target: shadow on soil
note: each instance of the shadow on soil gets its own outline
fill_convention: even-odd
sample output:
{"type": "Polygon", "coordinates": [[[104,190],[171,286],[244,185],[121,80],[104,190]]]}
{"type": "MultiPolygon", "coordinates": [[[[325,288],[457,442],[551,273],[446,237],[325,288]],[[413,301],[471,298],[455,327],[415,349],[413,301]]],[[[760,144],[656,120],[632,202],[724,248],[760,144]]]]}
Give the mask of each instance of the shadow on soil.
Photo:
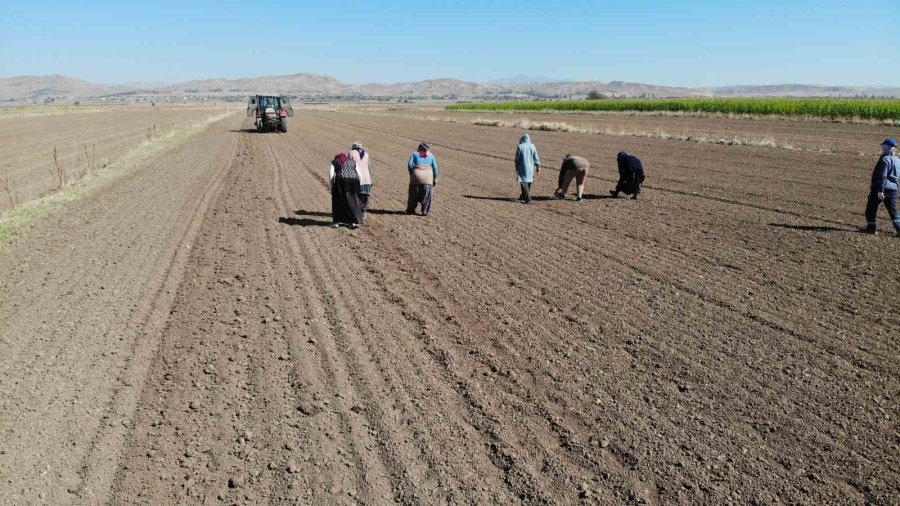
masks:
{"type": "MultiPolygon", "coordinates": [[[[519,202],[518,198],[510,197],[495,197],[468,195],[463,195],[464,198],[479,200],[486,200],[502,202],[517,203],[519,202]]],[[[574,197],[567,197],[564,199],[557,199],[551,196],[535,196],[531,199],[536,202],[560,200],[570,200],[574,201],[574,197]]],[[[608,199],[612,199],[612,195],[592,194],[583,194],[582,198],[585,200],[608,199]]]]}
{"type": "Polygon", "coordinates": [[[307,218],[280,217],[278,220],[279,223],[294,226],[312,227],[315,226],[330,226],[333,222],[329,220],[319,220],[307,218]]]}
{"type": "Polygon", "coordinates": [[[769,223],[770,226],[794,230],[817,232],[853,232],[857,230],[826,226],[802,225],[795,225],[779,223],[769,223]]]}
{"type": "MultiPolygon", "coordinates": [[[[502,202],[515,203],[519,202],[518,198],[510,197],[495,197],[483,196],[467,195],[463,195],[464,198],[479,200],[485,200],[502,202]]],[[[550,201],[555,200],[553,197],[541,196],[536,196],[532,197],[532,201],[550,201]]]]}
{"type": "Polygon", "coordinates": [[[308,216],[331,217],[332,215],[330,212],[318,211],[296,210],[293,214],[304,216],[308,216]]]}
{"type": "MultiPolygon", "coordinates": [[[[406,215],[407,213],[403,211],[395,210],[370,209],[366,211],[367,214],[376,215],[406,215]]],[[[330,217],[333,215],[329,212],[319,211],[314,211],[298,210],[294,212],[296,215],[305,216],[309,216],[330,217]]]]}
{"type": "Polygon", "coordinates": [[[409,214],[404,211],[396,210],[387,210],[371,209],[366,211],[367,214],[378,215],[405,215],[409,214]]]}
{"type": "Polygon", "coordinates": [[[276,134],[282,132],[268,131],[259,131],[254,128],[249,128],[245,129],[233,129],[229,131],[236,133],[242,133],[263,134],[276,134]]]}

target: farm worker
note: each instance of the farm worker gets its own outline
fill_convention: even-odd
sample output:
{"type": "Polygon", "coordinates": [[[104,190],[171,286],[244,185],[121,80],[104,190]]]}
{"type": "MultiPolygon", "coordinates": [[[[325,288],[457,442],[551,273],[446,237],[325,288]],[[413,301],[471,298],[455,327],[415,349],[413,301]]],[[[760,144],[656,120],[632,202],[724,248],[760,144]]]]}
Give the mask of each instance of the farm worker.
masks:
{"type": "Polygon", "coordinates": [[[881,154],[873,171],[866,210],[866,217],[867,223],[866,232],[877,235],[877,212],[879,205],[883,202],[895,227],[897,237],[900,237],[900,215],[897,210],[898,186],[898,179],[900,179],[900,159],[896,155],[897,140],[893,138],[888,138],[881,145],[881,154]]]}
{"type": "Polygon", "coordinates": [[[360,187],[359,196],[362,212],[361,216],[363,221],[366,219],[373,186],[371,174],[370,157],[363,147],[360,141],[353,141],[349,157],[355,161],[360,178],[360,187]]]}
{"type": "Polygon", "coordinates": [[[555,199],[563,199],[572,180],[576,179],[576,201],[581,201],[582,199],[585,182],[590,166],[588,160],[582,157],[566,154],[564,158],[560,169],[558,181],[558,187],[554,194],[555,199]]]}
{"type": "Polygon", "coordinates": [[[408,161],[408,169],[410,177],[406,214],[414,214],[417,206],[421,203],[422,215],[427,217],[431,208],[435,187],[438,181],[438,164],[427,142],[423,141],[419,145],[417,151],[413,152],[408,161]]]}
{"type": "Polygon", "coordinates": [[[330,165],[329,187],[332,198],[333,227],[337,228],[343,225],[352,228],[357,228],[362,221],[359,196],[360,186],[360,177],[355,160],[340,152],[335,156],[330,165]]]}
{"type": "Polygon", "coordinates": [[[620,192],[629,195],[633,195],[631,200],[637,200],[643,182],[645,178],[644,172],[641,161],[635,156],[624,151],[620,151],[617,156],[617,161],[619,174],[619,178],[616,188],[609,193],[616,199],[620,192]]]}
{"type": "Polygon", "coordinates": [[[531,203],[532,199],[531,194],[531,189],[535,173],[539,173],[540,167],[540,161],[536,146],[532,143],[528,134],[524,134],[520,139],[515,156],[515,162],[517,177],[521,189],[521,193],[518,199],[524,203],[531,203]]]}

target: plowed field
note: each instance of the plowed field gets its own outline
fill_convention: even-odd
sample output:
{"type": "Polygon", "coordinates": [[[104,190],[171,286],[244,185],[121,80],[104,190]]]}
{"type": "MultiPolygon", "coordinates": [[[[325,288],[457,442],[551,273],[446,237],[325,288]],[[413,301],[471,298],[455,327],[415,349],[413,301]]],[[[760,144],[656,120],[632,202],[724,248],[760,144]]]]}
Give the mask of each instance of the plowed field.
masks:
{"type": "Polygon", "coordinates": [[[372,114],[410,119],[428,118],[435,121],[464,123],[496,121],[506,125],[528,120],[533,124],[547,123],[552,124],[561,123],[573,128],[604,133],[609,135],[627,137],[644,137],[650,139],[688,139],[706,144],[725,143],[776,147],[830,154],[838,153],[867,157],[878,150],[878,144],[887,137],[896,135],[897,128],[886,125],[799,119],[779,119],[763,117],[732,117],[712,115],[674,115],[662,113],[620,113],[482,112],[460,112],[431,108],[388,109],[381,107],[366,112],[372,114]]]}
{"type": "MultiPolygon", "coordinates": [[[[59,186],[60,175],[67,182],[71,182],[120,159],[143,142],[157,138],[179,128],[211,118],[228,109],[224,106],[177,106],[167,105],[153,108],[147,106],[87,107],[77,112],[57,113],[53,108],[41,113],[28,112],[24,113],[3,111],[0,120],[0,179],[8,184],[16,201],[23,203],[59,186]]],[[[0,181],[0,212],[12,206],[0,181]]]]}
{"type": "Polygon", "coordinates": [[[245,119],[234,115],[170,150],[99,193],[67,205],[3,248],[0,264],[0,471],[3,502],[154,504],[180,503],[413,504],[456,503],[601,504],[897,504],[900,486],[900,238],[858,234],[874,157],[865,160],[848,148],[833,156],[796,150],[531,131],[544,163],[531,205],[519,205],[512,161],[518,130],[335,112],[299,111],[286,134],[255,134],[245,119]],[[330,229],[327,162],[355,140],[363,141],[373,158],[376,203],[364,228],[330,229]],[[407,158],[420,139],[429,140],[442,169],[429,217],[404,215],[407,158]],[[570,151],[593,161],[584,202],[550,200],[560,159],[570,151]],[[641,156],[649,176],[639,201],[607,198],[615,179],[614,156],[621,148],[641,156]]]}

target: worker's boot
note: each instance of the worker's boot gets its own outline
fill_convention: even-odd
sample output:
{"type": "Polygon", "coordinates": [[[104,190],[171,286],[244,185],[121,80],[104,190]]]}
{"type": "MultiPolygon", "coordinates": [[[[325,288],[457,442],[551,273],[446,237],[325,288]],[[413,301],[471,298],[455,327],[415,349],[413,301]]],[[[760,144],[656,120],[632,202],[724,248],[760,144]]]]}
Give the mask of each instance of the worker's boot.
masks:
{"type": "Polygon", "coordinates": [[[618,198],[619,194],[619,191],[615,190],[610,190],[609,192],[612,197],[614,198],[618,198]]]}
{"type": "Polygon", "coordinates": [[[638,200],[638,195],[636,192],[631,198],[631,200],[638,200]]]}

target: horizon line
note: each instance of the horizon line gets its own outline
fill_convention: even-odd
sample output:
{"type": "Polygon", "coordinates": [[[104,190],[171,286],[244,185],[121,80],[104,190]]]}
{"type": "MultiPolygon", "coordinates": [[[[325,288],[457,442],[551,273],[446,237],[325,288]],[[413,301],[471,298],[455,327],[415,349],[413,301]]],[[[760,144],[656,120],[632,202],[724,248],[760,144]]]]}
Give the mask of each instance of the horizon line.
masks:
{"type": "Polygon", "coordinates": [[[309,72],[296,72],[289,74],[279,74],[245,77],[199,77],[180,81],[152,82],[129,81],[125,82],[109,82],[93,81],[80,77],[58,73],[44,74],[27,74],[8,76],[0,76],[0,79],[60,77],[79,80],[90,84],[108,86],[150,86],[157,87],[177,85],[195,81],[223,80],[232,81],[268,78],[279,78],[303,75],[333,79],[339,83],[352,86],[413,84],[427,81],[450,80],[488,86],[499,86],[505,84],[541,84],[596,83],[607,84],[616,82],[673,88],[696,89],[710,88],[708,89],[738,87],[789,86],[842,87],[847,88],[900,88],[900,84],[836,84],[785,82],[758,84],[692,85],[677,85],[615,79],[607,81],[597,79],[579,80],[567,80],[548,78],[538,81],[519,81],[507,83],[496,83],[517,76],[511,76],[483,81],[468,80],[449,76],[424,78],[417,81],[405,81],[383,82],[379,81],[359,82],[344,81],[334,76],[309,72]]]}

